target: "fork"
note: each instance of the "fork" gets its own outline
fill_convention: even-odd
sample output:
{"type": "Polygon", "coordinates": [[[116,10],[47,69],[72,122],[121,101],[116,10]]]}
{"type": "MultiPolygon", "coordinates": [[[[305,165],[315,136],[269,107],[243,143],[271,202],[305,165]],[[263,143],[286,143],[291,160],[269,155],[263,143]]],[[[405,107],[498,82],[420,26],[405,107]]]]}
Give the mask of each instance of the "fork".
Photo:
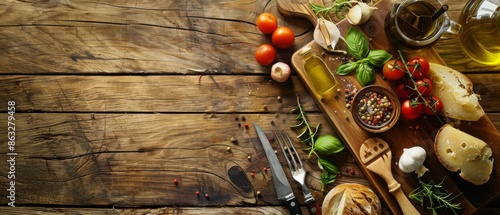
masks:
{"type": "Polygon", "coordinates": [[[297,151],[293,144],[293,142],[289,136],[286,132],[278,131],[280,132],[275,132],[275,136],[279,143],[283,153],[285,157],[293,178],[297,182],[301,185],[301,189],[303,193],[304,197],[304,203],[307,204],[309,214],[321,215],[322,212],[318,204],[313,196],[305,184],[306,171],[297,151]]]}

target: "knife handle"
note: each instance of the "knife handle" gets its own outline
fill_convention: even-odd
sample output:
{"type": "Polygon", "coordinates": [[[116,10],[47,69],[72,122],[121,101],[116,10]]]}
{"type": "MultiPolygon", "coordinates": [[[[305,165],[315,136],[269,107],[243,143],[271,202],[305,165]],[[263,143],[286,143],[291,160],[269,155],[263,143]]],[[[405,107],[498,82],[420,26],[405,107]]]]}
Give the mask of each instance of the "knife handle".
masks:
{"type": "Polygon", "coordinates": [[[312,215],[322,215],[322,211],[317,202],[315,201],[312,202],[307,205],[309,214],[312,215]]]}
{"type": "Polygon", "coordinates": [[[289,210],[290,214],[291,215],[302,215],[302,212],[297,200],[295,199],[297,198],[293,198],[286,201],[286,204],[289,210]]]}

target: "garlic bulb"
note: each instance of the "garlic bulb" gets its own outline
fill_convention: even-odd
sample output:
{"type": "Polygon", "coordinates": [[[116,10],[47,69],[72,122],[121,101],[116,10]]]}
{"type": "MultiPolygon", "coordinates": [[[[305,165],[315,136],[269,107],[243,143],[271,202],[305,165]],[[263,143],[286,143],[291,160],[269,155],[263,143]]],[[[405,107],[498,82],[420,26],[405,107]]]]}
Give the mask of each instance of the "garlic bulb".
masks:
{"type": "Polygon", "coordinates": [[[424,173],[428,171],[428,170],[423,164],[426,158],[426,150],[419,146],[416,146],[411,148],[405,149],[407,148],[403,149],[403,153],[400,158],[398,164],[400,170],[406,173],[414,172],[417,173],[417,177],[420,178],[424,173]]]}
{"type": "Polygon", "coordinates": [[[342,37],[340,32],[338,28],[333,22],[325,20],[324,18],[318,18],[317,24],[313,34],[314,40],[317,44],[328,51],[333,52],[339,52],[345,54],[346,54],[346,51],[342,50],[335,50],[335,47],[339,39],[343,40],[345,43],[345,39],[342,37]]]}
{"type": "Polygon", "coordinates": [[[349,23],[353,25],[359,25],[365,23],[372,15],[378,8],[376,7],[369,6],[369,5],[363,2],[359,2],[351,8],[346,15],[346,17],[349,23]]]}

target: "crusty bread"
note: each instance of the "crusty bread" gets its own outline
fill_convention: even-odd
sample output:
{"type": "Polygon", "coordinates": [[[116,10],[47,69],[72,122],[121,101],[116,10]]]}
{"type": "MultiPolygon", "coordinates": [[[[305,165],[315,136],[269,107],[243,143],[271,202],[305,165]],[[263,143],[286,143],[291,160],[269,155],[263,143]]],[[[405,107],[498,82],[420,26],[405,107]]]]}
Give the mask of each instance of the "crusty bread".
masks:
{"type": "Polygon", "coordinates": [[[483,141],[475,137],[457,129],[450,125],[446,124],[440,128],[437,134],[434,145],[435,153],[441,164],[449,170],[455,172],[460,171],[459,175],[465,180],[477,185],[485,184],[489,179],[493,166],[493,160],[492,151],[489,145],[483,141]]]}
{"type": "Polygon", "coordinates": [[[433,84],[433,90],[431,94],[438,97],[442,101],[443,105],[442,115],[451,118],[468,121],[476,121],[486,114],[479,103],[478,95],[473,92],[473,85],[469,78],[461,73],[455,70],[445,66],[433,63],[430,63],[430,78],[433,84]]]}
{"type": "Polygon", "coordinates": [[[381,204],[379,198],[372,190],[365,186],[360,184],[352,183],[346,183],[335,186],[325,197],[322,206],[323,215],[380,215],[382,212],[381,204]]]}

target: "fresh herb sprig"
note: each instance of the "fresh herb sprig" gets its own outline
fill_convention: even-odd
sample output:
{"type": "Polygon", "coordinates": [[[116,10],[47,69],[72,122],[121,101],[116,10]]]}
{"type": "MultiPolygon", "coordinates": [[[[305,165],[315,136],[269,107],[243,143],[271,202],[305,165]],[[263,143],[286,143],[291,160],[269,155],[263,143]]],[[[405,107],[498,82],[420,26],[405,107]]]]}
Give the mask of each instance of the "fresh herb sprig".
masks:
{"type": "Polygon", "coordinates": [[[439,184],[435,184],[432,180],[428,183],[422,182],[424,181],[419,180],[419,187],[411,192],[408,197],[420,203],[422,207],[426,204],[430,205],[426,208],[432,211],[433,215],[437,215],[437,209],[444,208],[450,210],[453,214],[458,215],[458,210],[462,209],[461,203],[453,203],[453,201],[461,195],[461,193],[457,195],[453,196],[453,194],[448,192],[443,186],[444,178],[439,184]]]}
{"type": "Polygon", "coordinates": [[[347,0],[334,0],[331,4],[330,6],[324,6],[315,4],[311,2],[310,1],[310,6],[313,12],[317,15],[321,16],[326,17],[331,14],[335,14],[336,18],[342,19],[344,16],[344,12],[351,8],[354,4],[358,2],[359,1],[347,0]]]}
{"type": "Polygon", "coordinates": [[[291,111],[298,114],[295,119],[300,122],[299,123],[291,126],[292,129],[303,128],[304,128],[302,132],[296,137],[299,138],[302,143],[307,144],[311,146],[308,158],[309,157],[314,153],[315,145],[314,147],[315,142],[315,138],[319,129],[320,125],[320,123],[319,123],[314,127],[310,127],[312,126],[308,123],[306,114],[301,105],[299,96],[297,94],[297,106],[291,111]]]}
{"type": "Polygon", "coordinates": [[[338,139],[330,135],[321,136],[316,140],[316,136],[320,126],[319,122],[314,128],[308,123],[306,113],[302,107],[299,96],[297,94],[297,106],[291,111],[298,114],[296,118],[300,123],[291,126],[292,129],[297,129],[302,128],[303,130],[297,137],[301,142],[310,146],[309,151],[310,149],[309,156],[314,155],[317,157],[319,167],[323,172],[320,179],[322,184],[321,193],[323,194],[325,186],[334,182],[335,182],[337,176],[340,172],[340,169],[332,162],[328,160],[321,157],[316,151],[317,149],[320,153],[329,154],[337,153],[341,151],[346,147],[338,139]],[[316,147],[318,144],[319,148],[316,147]]]}
{"type": "Polygon", "coordinates": [[[366,86],[374,83],[376,78],[375,68],[381,67],[388,61],[392,58],[391,54],[383,50],[370,50],[368,41],[365,37],[363,33],[355,28],[351,27],[348,31],[346,37],[347,51],[350,56],[356,60],[354,61],[349,60],[341,63],[337,68],[336,73],[340,75],[347,75],[356,70],[356,76],[358,80],[362,86],[366,86]]]}

